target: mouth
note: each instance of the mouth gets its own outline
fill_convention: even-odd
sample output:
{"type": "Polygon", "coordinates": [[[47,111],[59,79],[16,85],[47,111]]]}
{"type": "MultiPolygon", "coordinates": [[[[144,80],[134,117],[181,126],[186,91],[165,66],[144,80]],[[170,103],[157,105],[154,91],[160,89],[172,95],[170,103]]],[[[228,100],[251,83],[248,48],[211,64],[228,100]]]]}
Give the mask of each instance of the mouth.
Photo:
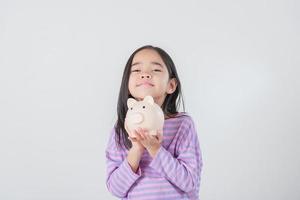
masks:
{"type": "Polygon", "coordinates": [[[136,85],[139,87],[142,86],[148,87],[152,87],[155,85],[149,82],[144,82],[136,85]]]}

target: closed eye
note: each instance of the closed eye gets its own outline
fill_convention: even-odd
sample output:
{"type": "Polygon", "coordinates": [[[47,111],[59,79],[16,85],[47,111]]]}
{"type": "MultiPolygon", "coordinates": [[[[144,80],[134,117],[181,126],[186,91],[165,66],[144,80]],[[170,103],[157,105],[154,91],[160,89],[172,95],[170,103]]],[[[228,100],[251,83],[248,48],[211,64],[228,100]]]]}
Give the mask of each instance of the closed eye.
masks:
{"type": "Polygon", "coordinates": [[[130,72],[140,72],[140,70],[139,70],[135,69],[137,70],[133,70],[130,72]]]}
{"type": "Polygon", "coordinates": [[[156,72],[161,72],[163,70],[157,69],[152,70],[156,72]]]}

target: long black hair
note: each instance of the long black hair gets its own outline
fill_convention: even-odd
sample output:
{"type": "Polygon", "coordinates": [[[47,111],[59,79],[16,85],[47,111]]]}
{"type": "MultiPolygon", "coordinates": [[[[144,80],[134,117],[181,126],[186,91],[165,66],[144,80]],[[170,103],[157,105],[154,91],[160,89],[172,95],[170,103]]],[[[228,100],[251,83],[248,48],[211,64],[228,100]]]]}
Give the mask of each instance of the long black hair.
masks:
{"type": "Polygon", "coordinates": [[[128,87],[129,78],[131,71],[131,67],[133,59],[136,53],[144,49],[150,49],[155,51],[159,54],[167,68],[169,75],[169,79],[175,78],[177,83],[176,90],[172,94],[168,94],[165,99],[161,107],[164,113],[168,117],[172,117],[176,115],[180,106],[180,101],[182,101],[183,106],[183,110],[185,110],[183,98],[181,89],[181,85],[176,69],[175,65],[170,57],[167,52],[160,48],[149,45],[145,45],[135,50],[129,58],[125,66],[121,83],[118,99],[117,110],[117,114],[118,118],[115,126],[116,136],[115,138],[116,142],[119,146],[123,146],[128,149],[132,146],[131,142],[128,138],[128,134],[125,129],[124,126],[125,119],[128,108],[127,105],[127,98],[134,98],[130,93],[128,87]]]}

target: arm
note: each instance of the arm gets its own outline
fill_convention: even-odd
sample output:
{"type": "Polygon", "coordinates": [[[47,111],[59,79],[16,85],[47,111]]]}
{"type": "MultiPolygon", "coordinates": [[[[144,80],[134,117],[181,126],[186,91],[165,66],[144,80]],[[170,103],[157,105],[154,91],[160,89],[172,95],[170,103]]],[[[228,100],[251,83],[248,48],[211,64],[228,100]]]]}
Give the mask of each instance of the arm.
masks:
{"type": "MultiPolygon", "coordinates": [[[[131,149],[129,151],[127,156],[127,160],[132,170],[132,171],[136,173],[139,166],[139,163],[140,161],[145,148],[144,148],[142,144],[134,139],[134,138],[129,137],[127,138],[131,141],[132,145],[131,149]]],[[[128,133],[129,131],[126,124],[125,123],[125,128],[128,133]]],[[[136,134],[136,131],[134,131],[134,134],[136,134]]]]}
{"type": "Polygon", "coordinates": [[[188,127],[181,132],[180,131],[181,136],[177,142],[177,152],[175,157],[168,151],[163,147],[161,146],[150,164],[151,167],[155,169],[159,172],[163,174],[172,184],[176,186],[180,189],[185,192],[190,192],[196,190],[200,183],[200,176],[202,165],[202,160],[200,148],[198,139],[197,134],[192,121],[188,122],[188,127]]]}
{"type": "Polygon", "coordinates": [[[131,187],[141,175],[140,169],[136,167],[139,161],[134,156],[134,150],[130,150],[128,153],[128,157],[126,159],[126,153],[125,149],[118,147],[115,142],[115,132],[113,128],[106,150],[107,175],[106,184],[109,191],[116,196],[121,198],[126,197],[128,192],[131,187]],[[130,166],[129,162],[131,162],[134,167],[130,166]],[[137,169],[133,171],[133,167],[137,169]],[[137,171],[136,174],[134,171],[137,171]]]}
{"type": "Polygon", "coordinates": [[[134,173],[136,173],[138,169],[140,160],[141,160],[142,152],[138,149],[133,146],[128,152],[127,158],[126,158],[129,165],[134,173]]]}

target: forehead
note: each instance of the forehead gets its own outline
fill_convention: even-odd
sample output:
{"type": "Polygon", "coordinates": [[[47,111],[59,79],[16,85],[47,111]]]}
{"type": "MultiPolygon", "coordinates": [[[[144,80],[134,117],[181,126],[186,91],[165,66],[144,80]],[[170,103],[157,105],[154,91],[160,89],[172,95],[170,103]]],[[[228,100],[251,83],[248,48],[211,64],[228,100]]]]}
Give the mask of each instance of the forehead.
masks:
{"type": "Polygon", "coordinates": [[[160,56],[155,50],[151,49],[144,49],[140,51],[135,54],[133,59],[132,64],[134,64],[136,62],[142,62],[140,63],[147,62],[158,62],[162,64],[163,66],[164,64],[164,63],[161,57],[160,56]]]}

